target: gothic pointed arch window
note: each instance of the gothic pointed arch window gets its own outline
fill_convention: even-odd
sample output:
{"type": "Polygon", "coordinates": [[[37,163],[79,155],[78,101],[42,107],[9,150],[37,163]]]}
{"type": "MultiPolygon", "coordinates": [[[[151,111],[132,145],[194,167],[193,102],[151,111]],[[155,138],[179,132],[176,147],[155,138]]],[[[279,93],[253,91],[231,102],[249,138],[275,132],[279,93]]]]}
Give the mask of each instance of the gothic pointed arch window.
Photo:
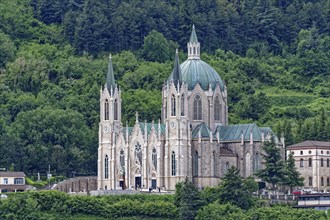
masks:
{"type": "Polygon", "coordinates": [[[254,166],[255,169],[253,170],[258,171],[260,168],[260,157],[259,153],[256,153],[255,158],[255,168],[254,166]]]}
{"type": "Polygon", "coordinates": [[[118,120],[118,102],[116,98],[114,101],[114,120],[118,120]]]}
{"type": "Polygon", "coordinates": [[[106,98],[104,105],[104,115],[105,113],[104,118],[105,120],[109,120],[109,103],[107,99],[106,98]]]}
{"type": "Polygon", "coordinates": [[[142,166],[142,151],[141,146],[137,141],[137,144],[135,146],[135,160],[140,164],[138,165],[142,166]]]}
{"type": "Polygon", "coordinates": [[[219,96],[216,96],[214,104],[214,118],[216,121],[220,121],[221,119],[221,105],[219,96]]]}
{"type": "Polygon", "coordinates": [[[176,114],[176,101],[175,96],[176,95],[172,94],[171,99],[171,116],[175,116],[176,114]]]}
{"type": "Polygon", "coordinates": [[[193,47],[193,52],[194,56],[196,53],[196,49],[197,48],[193,47]]]}
{"type": "Polygon", "coordinates": [[[193,176],[198,176],[198,152],[196,151],[193,156],[193,176]]]}
{"type": "Polygon", "coordinates": [[[109,160],[108,155],[105,155],[104,164],[104,178],[107,179],[109,178],[109,160]]]}
{"type": "Polygon", "coordinates": [[[227,161],[225,165],[225,173],[227,173],[230,167],[230,163],[227,161]]]}
{"type": "Polygon", "coordinates": [[[175,152],[173,151],[172,150],[171,161],[171,172],[172,176],[176,176],[177,168],[175,152]]]}
{"type": "Polygon", "coordinates": [[[194,100],[193,107],[193,111],[194,111],[193,115],[193,119],[196,120],[202,120],[202,104],[201,97],[198,95],[196,95],[194,100]]]}
{"type": "Polygon", "coordinates": [[[185,115],[184,111],[185,113],[185,98],[184,94],[182,94],[181,99],[181,116],[184,116],[185,115]]]}
{"type": "Polygon", "coordinates": [[[125,170],[125,154],[123,149],[121,149],[120,152],[120,159],[119,157],[120,164],[120,168],[121,172],[124,172],[125,170]]]}
{"type": "Polygon", "coordinates": [[[157,151],[155,147],[152,149],[152,163],[155,169],[156,171],[157,169],[157,151]]]}

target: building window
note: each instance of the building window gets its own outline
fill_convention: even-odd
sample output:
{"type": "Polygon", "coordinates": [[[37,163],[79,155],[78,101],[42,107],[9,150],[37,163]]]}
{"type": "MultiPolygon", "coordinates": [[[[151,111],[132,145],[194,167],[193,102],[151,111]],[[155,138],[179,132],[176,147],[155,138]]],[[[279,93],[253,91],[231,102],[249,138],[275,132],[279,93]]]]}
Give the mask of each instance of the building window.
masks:
{"type": "Polygon", "coordinates": [[[195,56],[196,53],[196,49],[197,48],[193,47],[193,52],[195,56]]]}
{"type": "Polygon", "coordinates": [[[104,169],[105,179],[108,179],[109,177],[109,159],[107,154],[105,157],[105,162],[104,160],[105,165],[104,163],[104,169]]]}
{"type": "Polygon", "coordinates": [[[213,168],[214,172],[213,170],[214,176],[217,176],[217,166],[216,153],[217,152],[213,151],[213,168]]]}
{"type": "Polygon", "coordinates": [[[182,94],[181,99],[181,116],[182,116],[186,115],[184,114],[185,110],[185,99],[184,94],[182,94]]]}
{"type": "Polygon", "coordinates": [[[214,119],[220,121],[221,119],[221,108],[220,99],[218,95],[215,99],[214,107],[215,105],[214,112],[214,119]]]}
{"type": "Polygon", "coordinates": [[[156,171],[157,169],[157,151],[155,147],[154,147],[152,151],[152,162],[155,169],[156,171]]]}
{"type": "Polygon", "coordinates": [[[19,185],[23,185],[24,183],[23,178],[14,178],[14,184],[19,185]]]}
{"type": "Polygon", "coordinates": [[[300,155],[303,155],[303,151],[300,151],[300,155]]]}
{"type": "Polygon", "coordinates": [[[4,178],[3,180],[3,184],[8,184],[8,178],[4,178]]]}
{"type": "Polygon", "coordinates": [[[105,120],[109,120],[109,103],[107,99],[105,101],[104,108],[105,118],[104,116],[105,120]]]}
{"type": "Polygon", "coordinates": [[[304,167],[304,161],[301,157],[300,162],[300,167],[304,167]]]}
{"type": "Polygon", "coordinates": [[[308,161],[309,161],[308,166],[311,167],[312,167],[312,158],[309,158],[308,161]]]}
{"type": "Polygon", "coordinates": [[[118,102],[116,98],[114,101],[114,120],[118,120],[118,102]]]}
{"type": "Polygon", "coordinates": [[[327,151],[327,154],[330,154],[330,151],[327,151]]]}
{"type": "Polygon", "coordinates": [[[171,116],[175,116],[176,114],[176,104],[175,95],[173,94],[171,98],[171,116]]]}
{"type": "Polygon", "coordinates": [[[142,153],[141,146],[138,142],[135,146],[135,158],[137,162],[138,162],[141,167],[142,165],[142,153]]]}
{"type": "Polygon", "coordinates": [[[327,186],[330,186],[330,178],[328,176],[327,181],[327,186]]]}
{"type": "Polygon", "coordinates": [[[327,167],[330,167],[330,159],[328,157],[327,162],[327,167]]]}
{"type": "Polygon", "coordinates": [[[193,176],[198,176],[198,153],[197,150],[193,156],[193,176]]]}
{"type": "Polygon", "coordinates": [[[323,150],[321,150],[321,154],[323,154],[323,150]]]}
{"type": "Polygon", "coordinates": [[[227,173],[230,167],[230,166],[229,162],[226,162],[225,169],[225,173],[227,173]]]}
{"type": "Polygon", "coordinates": [[[257,152],[255,158],[255,171],[258,171],[260,168],[260,156],[257,152]]]}
{"type": "Polygon", "coordinates": [[[309,177],[309,186],[310,186],[314,185],[312,184],[313,180],[313,178],[311,177],[309,177]]]}
{"type": "Polygon", "coordinates": [[[171,161],[172,167],[171,166],[172,170],[171,168],[172,173],[171,171],[172,176],[176,176],[177,167],[175,153],[173,150],[171,157],[171,161]]]}
{"type": "Polygon", "coordinates": [[[325,178],[321,177],[321,182],[320,180],[321,184],[320,182],[321,186],[324,186],[324,179],[325,178]]]}
{"type": "Polygon", "coordinates": [[[120,161],[119,159],[120,163],[120,168],[122,173],[126,172],[125,171],[125,156],[124,151],[122,148],[120,151],[120,161]]]}
{"type": "Polygon", "coordinates": [[[201,97],[198,95],[196,95],[194,101],[193,108],[194,112],[194,116],[193,119],[196,120],[202,120],[202,104],[201,97]]]}
{"type": "Polygon", "coordinates": [[[320,161],[320,166],[323,167],[324,165],[324,159],[322,157],[320,161]]]}

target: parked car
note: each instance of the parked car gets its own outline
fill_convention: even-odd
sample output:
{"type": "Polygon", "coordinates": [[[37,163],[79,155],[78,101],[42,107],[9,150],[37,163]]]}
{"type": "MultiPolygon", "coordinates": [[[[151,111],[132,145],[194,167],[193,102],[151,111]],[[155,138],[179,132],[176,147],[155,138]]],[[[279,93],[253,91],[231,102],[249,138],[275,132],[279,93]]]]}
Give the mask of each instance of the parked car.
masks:
{"type": "Polygon", "coordinates": [[[303,193],[299,190],[295,190],[291,192],[293,193],[291,194],[296,195],[301,195],[303,193]]]}

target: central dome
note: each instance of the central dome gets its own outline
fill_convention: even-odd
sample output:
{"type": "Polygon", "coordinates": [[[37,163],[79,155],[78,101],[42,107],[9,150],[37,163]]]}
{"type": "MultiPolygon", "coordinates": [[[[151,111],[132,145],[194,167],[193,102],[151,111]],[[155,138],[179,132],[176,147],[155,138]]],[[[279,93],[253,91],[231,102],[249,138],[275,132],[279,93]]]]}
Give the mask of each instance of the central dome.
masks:
{"type": "MultiPolygon", "coordinates": [[[[209,89],[209,85],[211,84],[211,88],[214,90],[217,84],[219,84],[221,90],[224,91],[224,83],[219,75],[210,65],[203,61],[199,59],[189,59],[181,64],[180,63],[180,68],[183,82],[187,83],[188,87],[188,90],[192,90],[198,82],[199,84],[203,90],[207,90],[209,89]]],[[[170,82],[172,78],[173,74],[173,71],[168,79],[169,83],[170,82]]]]}

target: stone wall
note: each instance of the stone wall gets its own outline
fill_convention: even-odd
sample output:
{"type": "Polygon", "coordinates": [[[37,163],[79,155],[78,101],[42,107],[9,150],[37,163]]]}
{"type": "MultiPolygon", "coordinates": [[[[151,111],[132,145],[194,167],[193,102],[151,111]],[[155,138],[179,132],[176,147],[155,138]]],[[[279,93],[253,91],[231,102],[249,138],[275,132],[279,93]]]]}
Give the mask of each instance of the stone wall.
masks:
{"type": "Polygon", "coordinates": [[[87,176],[85,177],[77,177],[65,180],[66,181],[61,182],[54,187],[54,189],[64,192],[68,193],[77,192],[75,193],[82,192],[87,192],[87,193],[91,191],[97,190],[97,176],[87,176]]]}

